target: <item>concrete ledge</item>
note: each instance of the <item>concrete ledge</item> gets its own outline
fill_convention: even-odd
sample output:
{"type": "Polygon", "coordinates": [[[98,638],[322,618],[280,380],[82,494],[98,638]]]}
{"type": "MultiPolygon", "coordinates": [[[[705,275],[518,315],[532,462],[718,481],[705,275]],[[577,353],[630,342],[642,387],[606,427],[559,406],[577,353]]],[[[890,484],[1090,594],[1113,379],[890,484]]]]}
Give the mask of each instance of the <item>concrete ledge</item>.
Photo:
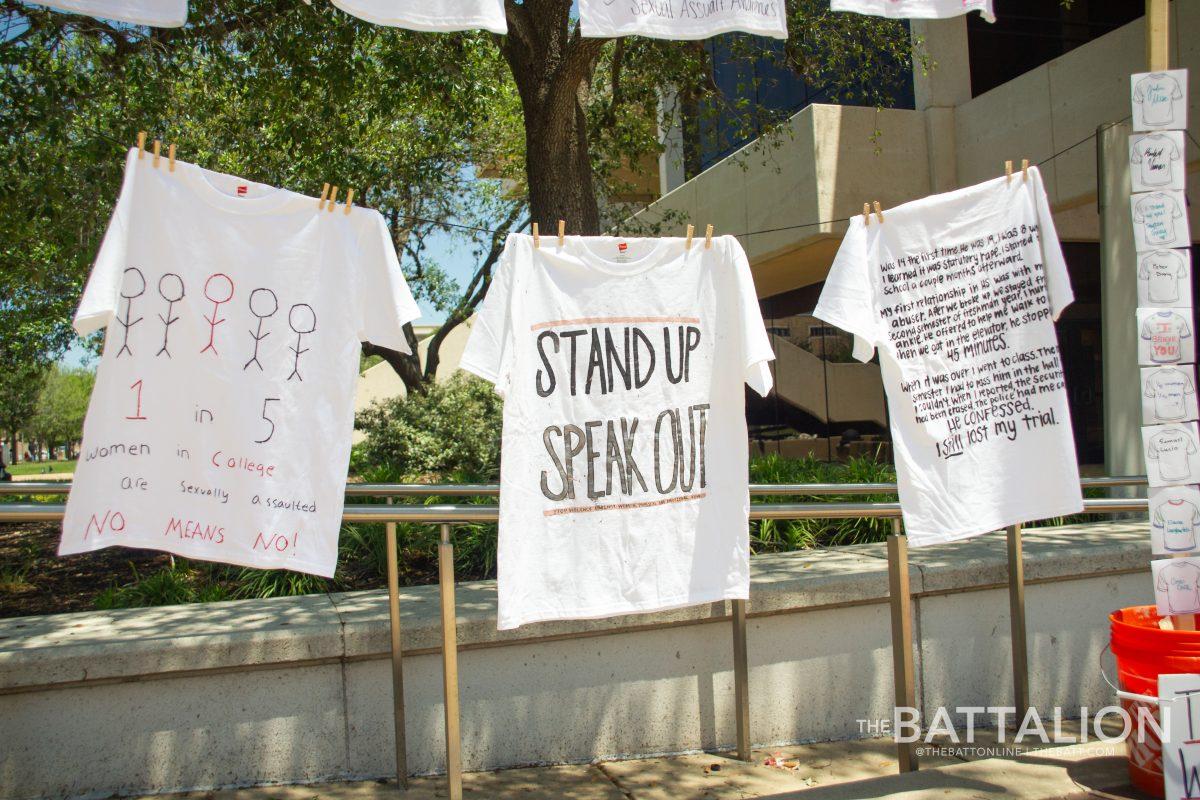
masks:
{"type": "MultiPolygon", "coordinates": [[[[0,798],[83,797],[384,776],[394,767],[387,606],[383,591],[0,620],[0,798]]],[[[723,604],[597,621],[544,623],[505,633],[495,630],[495,584],[477,581],[458,586],[463,761],[472,770],[726,748],[734,743],[730,618],[723,604]]],[[[861,720],[890,718],[893,697],[885,547],[866,545],[754,558],[748,637],[752,739],[765,746],[862,736],[861,720]]],[[[1095,665],[1107,639],[1107,611],[1152,598],[1145,521],[1026,531],[1025,540],[1031,693],[1038,706],[1106,705],[1112,698],[1095,665]]],[[[926,715],[939,705],[1009,705],[1012,701],[1004,536],[1000,532],[961,543],[909,551],[919,703],[926,715]]],[[[415,587],[402,593],[406,726],[410,772],[424,775],[444,770],[439,613],[436,587],[415,587]]]]}
{"type": "MultiPolygon", "coordinates": [[[[338,659],[383,658],[389,654],[390,643],[386,591],[369,591],[140,609],[0,619],[0,693],[43,688],[56,684],[119,680],[199,671],[273,666],[338,659]]],[[[808,611],[824,607],[886,602],[888,595],[886,548],[882,543],[753,557],[750,616],[808,611]]],[[[1110,522],[1025,531],[1024,540],[1026,582],[1078,579],[1147,569],[1151,558],[1145,522],[1110,522]]],[[[729,621],[728,610],[723,602],[657,613],[592,620],[537,623],[512,631],[497,631],[495,581],[457,583],[458,642],[461,649],[585,635],[602,635],[664,626],[729,621]]],[[[910,550],[910,582],[914,596],[977,590],[1007,583],[1007,561],[1003,532],[960,542],[910,550]]],[[[437,586],[419,586],[401,590],[402,641],[406,653],[440,652],[441,636],[437,586]]]]}

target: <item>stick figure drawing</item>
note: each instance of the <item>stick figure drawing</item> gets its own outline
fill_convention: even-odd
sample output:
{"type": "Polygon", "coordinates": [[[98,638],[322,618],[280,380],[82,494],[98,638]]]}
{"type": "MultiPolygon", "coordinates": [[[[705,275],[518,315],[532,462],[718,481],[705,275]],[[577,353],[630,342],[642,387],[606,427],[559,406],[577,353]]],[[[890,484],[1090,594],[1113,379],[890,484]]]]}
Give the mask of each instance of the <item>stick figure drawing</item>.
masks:
{"type": "Polygon", "coordinates": [[[214,304],[211,316],[204,317],[210,327],[208,344],[199,352],[203,353],[211,349],[215,355],[219,356],[219,352],[216,348],[214,341],[216,326],[227,320],[218,317],[219,306],[228,302],[234,295],[234,284],[228,276],[222,273],[213,273],[206,281],[204,289],[204,296],[214,304]]]}
{"type": "Polygon", "coordinates": [[[299,359],[301,354],[308,352],[308,348],[301,348],[302,337],[313,332],[316,326],[316,317],[315,312],[310,305],[301,303],[292,306],[289,313],[289,326],[297,334],[295,346],[290,348],[294,354],[294,362],[293,369],[287,380],[289,381],[294,377],[304,381],[299,372],[299,359]]]}
{"type": "Polygon", "coordinates": [[[255,364],[261,372],[263,368],[258,356],[260,343],[269,335],[269,331],[264,333],[263,328],[264,320],[274,315],[278,309],[278,300],[273,291],[267,288],[258,288],[251,292],[248,303],[252,315],[258,319],[257,330],[250,333],[254,342],[253,354],[243,367],[245,371],[251,364],[255,364]]]}
{"type": "Polygon", "coordinates": [[[129,267],[124,272],[119,296],[125,300],[125,308],[124,317],[117,316],[117,322],[123,327],[123,338],[122,345],[117,354],[116,359],[127,352],[132,358],[133,352],[129,346],[129,335],[131,327],[142,321],[142,316],[131,320],[132,310],[132,301],[144,293],[146,286],[143,273],[135,267],[129,267]]]}
{"type": "Polygon", "coordinates": [[[178,321],[179,317],[173,315],[173,305],[181,300],[185,294],[183,281],[179,275],[172,273],[164,273],[158,283],[158,293],[167,302],[166,313],[157,315],[163,324],[163,336],[162,345],[156,356],[166,354],[170,359],[171,355],[168,348],[169,338],[169,329],[172,324],[178,321]]]}

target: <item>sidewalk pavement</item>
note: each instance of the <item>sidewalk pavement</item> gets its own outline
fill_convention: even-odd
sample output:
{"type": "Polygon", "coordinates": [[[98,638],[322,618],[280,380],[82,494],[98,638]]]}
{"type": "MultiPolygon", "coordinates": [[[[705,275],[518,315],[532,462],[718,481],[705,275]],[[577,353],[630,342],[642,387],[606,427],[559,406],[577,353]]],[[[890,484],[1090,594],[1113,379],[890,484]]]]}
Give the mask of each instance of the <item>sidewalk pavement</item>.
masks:
{"type": "MultiPolygon", "coordinates": [[[[807,744],[755,752],[755,762],[745,763],[720,754],[700,754],[575,765],[515,769],[464,775],[464,798],[479,800],[760,800],[867,800],[872,797],[905,800],[977,800],[1000,797],[1008,800],[1145,799],[1128,785],[1123,745],[1098,742],[1072,745],[1029,748],[1019,754],[988,758],[990,745],[995,745],[994,733],[970,749],[947,743],[921,758],[921,771],[897,775],[895,745],[887,738],[807,744]],[[783,766],[767,766],[768,758],[779,761],[783,766]]],[[[397,793],[394,781],[369,781],[227,790],[171,796],[198,800],[433,800],[448,797],[444,777],[412,778],[408,792],[397,793]]]]}

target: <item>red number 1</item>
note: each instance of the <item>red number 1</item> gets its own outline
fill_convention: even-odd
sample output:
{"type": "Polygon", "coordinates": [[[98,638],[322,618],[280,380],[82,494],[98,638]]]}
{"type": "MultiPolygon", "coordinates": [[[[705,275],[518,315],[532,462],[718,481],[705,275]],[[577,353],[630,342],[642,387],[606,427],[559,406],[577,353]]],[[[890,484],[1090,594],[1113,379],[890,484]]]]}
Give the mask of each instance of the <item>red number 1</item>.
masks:
{"type": "Polygon", "coordinates": [[[130,389],[136,390],[136,406],[135,415],[126,417],[126,419],[133,420],[143,420],[147,418],[141,414],[141,401],[143,381],[140,379],[130,385],[130,389]]]}

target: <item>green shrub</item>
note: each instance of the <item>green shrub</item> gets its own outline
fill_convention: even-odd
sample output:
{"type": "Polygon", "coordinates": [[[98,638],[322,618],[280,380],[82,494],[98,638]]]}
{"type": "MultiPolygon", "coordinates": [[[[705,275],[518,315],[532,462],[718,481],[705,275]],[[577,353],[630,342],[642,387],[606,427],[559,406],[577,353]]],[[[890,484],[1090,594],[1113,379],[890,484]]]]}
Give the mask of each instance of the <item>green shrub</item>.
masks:
{"type": "Polygon", "coordinates": [[[355,451],[352,467],[355,473],[372,480],[420,481],[435,477],[440,480],[464,480],[470,482],[497,479],[499,472],[502,402],[489,383],[460,372],[447,382],[430,385],[425,393],[378,402],[358,415],[355,426],[367,436],[355,451]]]}

